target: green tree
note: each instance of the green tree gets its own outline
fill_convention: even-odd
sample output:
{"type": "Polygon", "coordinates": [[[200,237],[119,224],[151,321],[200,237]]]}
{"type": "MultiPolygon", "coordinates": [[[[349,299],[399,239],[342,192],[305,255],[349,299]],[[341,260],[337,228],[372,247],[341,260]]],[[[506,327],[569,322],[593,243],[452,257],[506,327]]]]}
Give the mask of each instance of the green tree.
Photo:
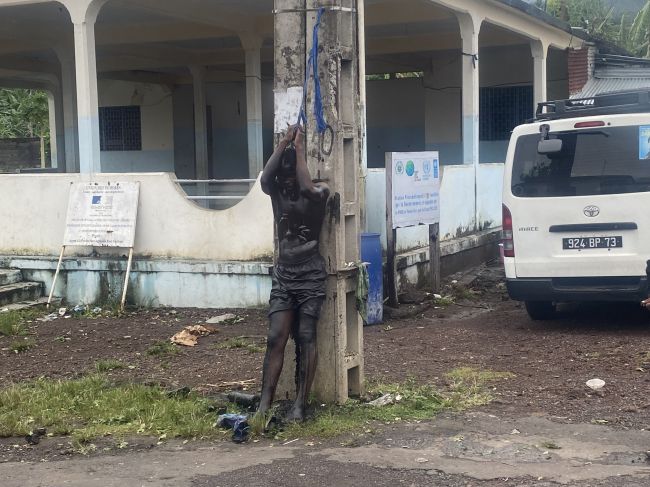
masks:
{"type": "Polygon", "coordinates": [[[629,31],[627,39],[627,48],[636,55],[650,58],[650,0],[648,0],[636,16],[629,31]]]}
{"type": "Polygon", "coordinates": [[[612,42],[617,42],[619,35],[619,27],[618,22],[614,17],[614,7],[606,4],[601,0],[549,0],[546,4],[547,12],[569,23],[574,27],[579,27],[584,29],[591,35],[598,38],[612,42]]]}
{"type": "Polygon", "coordinates": [[[44,91],[23,89],[0,89],[0,138],[37,137],[49,138],[49,109],[47,95],[44,91]]]}

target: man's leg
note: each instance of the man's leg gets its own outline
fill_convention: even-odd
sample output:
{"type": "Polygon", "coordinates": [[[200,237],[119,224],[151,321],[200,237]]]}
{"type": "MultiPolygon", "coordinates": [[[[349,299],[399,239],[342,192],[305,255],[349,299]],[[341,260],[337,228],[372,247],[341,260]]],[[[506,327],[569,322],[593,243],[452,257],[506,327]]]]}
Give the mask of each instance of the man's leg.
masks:
{"type": "MultiPolygon", "coordinates": [[[[303,421],[308,398],[315,375],[317,359],[317,345],[316,340],[318,319],[308,314],[301,310],[299,317],[299,322],[298,333],[296,337],[297,347],[300,351],[300,355],[298,363],[298,381],[297,396],[293,407],[288,416],[288,420],[303,421]]],[[[317,306],[320,308],[320,301],[317,306]]]]}
{"type": "Polygon", "coordinates": [[[270,323],[267,341],[267,348],[263,368],[262,393],[258,413],[264,413],[270,408],[273,401],[276,388],[282,370],[284,358],[284,352],[289,335],[296,313],[292,310],[285,310],[273,313],[270,318],[270,323]]]}

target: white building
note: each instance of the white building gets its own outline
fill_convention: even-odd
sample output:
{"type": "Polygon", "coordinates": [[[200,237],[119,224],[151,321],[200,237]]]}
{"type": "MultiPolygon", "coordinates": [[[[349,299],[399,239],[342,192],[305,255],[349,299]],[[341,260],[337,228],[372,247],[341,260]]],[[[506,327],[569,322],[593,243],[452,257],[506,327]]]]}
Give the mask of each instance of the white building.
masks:
{"type": "MultiPolygon", "coordinates": [[[[69,182],[88,179],[139,180],[143,186],[135,253],[133,299],[143,303],[185,306],[242,306],[263,304],[268,297],[273,246],[271,207],[255,180],[272,150],[274,132],[273,105],[274,61],[284,54],[274,50],[273,0],[0,0],[0,86],[40,88],[50,92],[52,129],[52,164],[62,173],[0,175],[0,266],[19,267],[27,277],[50,283],[62,239],[69,182]]],[[[520,0],[364,0],[338,2],[361,12],[361,66],[371,78],[359,87],[366,108],[367,230],[384,232],[384,152],[439,150],[443,165],[442,223],[443,251],[450,270],[471,259],[469,252],[493,241],[501,221],[501,174],[510,129],[532,115],[535,102],[569,96],[568,51],[583,48],[584,41],[564,24],[520,0]]],[[[93,249],[76,249],[57,292],[74,301],[93,301],[104,291],[118,289],[120,276],[112,276],[116,256],[93,253],[93,249]]],[[[400,232],[397,249],[405,255],[403,266],[425,262],[429,236],[419,228],[400,232]]]]}

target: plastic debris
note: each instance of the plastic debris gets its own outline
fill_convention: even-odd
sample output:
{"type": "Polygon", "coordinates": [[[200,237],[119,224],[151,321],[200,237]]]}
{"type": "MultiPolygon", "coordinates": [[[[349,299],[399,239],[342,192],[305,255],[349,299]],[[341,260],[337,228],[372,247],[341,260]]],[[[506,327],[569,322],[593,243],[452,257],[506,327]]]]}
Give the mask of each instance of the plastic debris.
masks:
{"type": "Polygon", "coordinates": [[[56,320],[60,318],[60,315],[57,313],[52,313],[45,316],[36,319],[36,321],[43,322],[50,322],[56,320]]]}
{"type": "Polygon", "coordinates": [[[223,414],[217,417],[217,426],[226,429],[232,429],[233,431],[232,441],[236,443],[243,443],[248,439],[250,428],[248,424],[248,415],[230,414],[223,414]]]}
{"type": "Polygon", "coordinates": [[[193,347],[198,343],[198,337],[207,336],[219,331],[215,328],[210,326],[200,325],[186,326],[182,331],[177,333],[171,338],[171,342],[179,345],[193,347]]]}
{"type": "Polygon", "coordinates": [[[94,309],[93,307],[92,313],[95,314],[99,314],[103,312],[101,311],[103,311],[101,307],[95,307],[94,309]]]}
{"type": "Polygon", "coordinates": [[[382,396],[368,403],[369,405],[379,407],[385,406],[393,404],[396,400],[396,399],[394,395],[389,393],[382,396]]]}
{"type": "Polygon", "coordinates": [[[59,308],[58,313],[61,317],[65,316],[67,312],[67,308],[63,307],[61,308],[59,308]]]}
{"type": "Polygon", "coordinates": [[[87,309],[85,305],[77,305],[72,310],[74,314],[81,314],[85,312],[86,312],[87,309]]]}
{"type": "Polygon", "coordinates": [[[41,437],[46,436],[47,432],[46,428],[39,428],[35,429],[27,435],[25,437],[26,442],[31,445],[36,445],[40,443],[41,437]]]}
{"type": "Polygon", "coordinates": [[[595,391],[602,389],[606,384],[605,381],[604,381],[600,379],[596,378],[590,380],[586,382],[587,387],[595,391]]]}
{"type": "Polygon", "coordinates": [[[238,318],[235,314],[229,313],[227,314],[220,315],[209,319],[205,322],[208,324],[220,324],[225,322],[229,322],[237,320],[238,318]]]}
{"type": "Polygon", "coordinates": [[[259,395],[243,393],[243,392],[234,391],[227,394],[227,397],[229,401],[243,407],[251,409],[256,409],[259,403],[260,399],[259,395]]]}

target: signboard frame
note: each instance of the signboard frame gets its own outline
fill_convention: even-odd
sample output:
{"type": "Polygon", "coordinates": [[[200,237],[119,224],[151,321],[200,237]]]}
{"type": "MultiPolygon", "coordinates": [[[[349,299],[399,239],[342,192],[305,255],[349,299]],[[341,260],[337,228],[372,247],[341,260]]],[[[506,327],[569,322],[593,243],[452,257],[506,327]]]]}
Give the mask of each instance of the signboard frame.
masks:
{"type": "MultiPolygon", "coordinates": [[[[430,274],[433,293],[440,291],[440,242],[439,233],[440,211],[440,185],[442,177],[438,150],[429,152],[414,152],[410,153],[398,152],[389,152],[385,153],[386,193],[387,250],[388,294],[388,304],[392,307],[399,307],[397,284],[396,253],[397,229],[424,224],[429,225],[429,232],[430,274]],[[397,185],[395,180],[397,167],[397,162],[411,161],[415,160],[431,160],[432,164],[431,168],[433,180],[437,180],[437,209],[435,218],[425,218],[423,222],[403,225],[396,222],[394,211],[394,189],[397,185]]],[[[408,177],[416,177],[417,168],[409,168],[408,177]]],[[[404,165],[401,171],[406,171],[404,165]]],[[[403,173],[399,173],[401,178],[403,173]]]]}
{"type": "Polygon", "coordinates": [[[46,307],[50,306],[66,248],[72,246],[80,246],[128,248],[129,252],[125,277],[121,300],[121,309],[124,310],[128,285],[132,263],[140,192],[140,181],[128,182],[87,182],[71,183],[66,218],[66,225],[63,243],[46,307]]]}

